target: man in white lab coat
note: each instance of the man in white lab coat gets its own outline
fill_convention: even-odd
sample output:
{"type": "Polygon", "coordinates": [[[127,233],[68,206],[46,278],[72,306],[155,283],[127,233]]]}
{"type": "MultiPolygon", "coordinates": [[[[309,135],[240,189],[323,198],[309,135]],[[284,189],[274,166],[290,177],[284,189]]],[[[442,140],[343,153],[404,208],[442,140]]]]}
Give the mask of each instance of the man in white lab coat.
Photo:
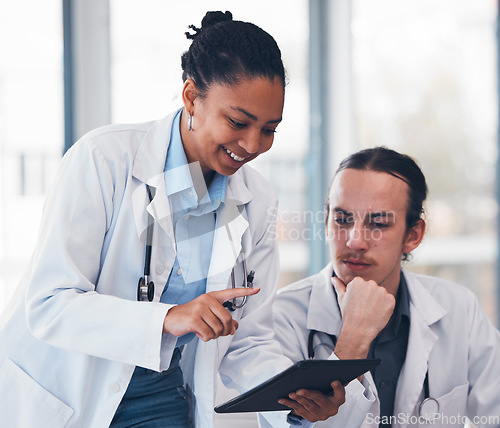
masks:
{"type": "Polygon", "coordinates": [[[427,186],[421,170],[410,157],[382,147],[356,152],[342,162],[331,184],[327,198],[326,237],[329,246],[331,262],[319,273],[282,289],[274,305],[276,333],[286,355],[295,361],[307,358],[381,358],[381,364],[358,380],[351,382],[346,389],[346,401],[337,415],[315,426],[363,427],[463,426],[467,415],[478,427],[500,427],[500,397],[497,386],[500,375],[500,334],[481,309],[475,296],[466,288],[437,278],[413,274],[401,269],[401,263],[420,243],[424,235],[423,203],[427,195],[427,186]]]}

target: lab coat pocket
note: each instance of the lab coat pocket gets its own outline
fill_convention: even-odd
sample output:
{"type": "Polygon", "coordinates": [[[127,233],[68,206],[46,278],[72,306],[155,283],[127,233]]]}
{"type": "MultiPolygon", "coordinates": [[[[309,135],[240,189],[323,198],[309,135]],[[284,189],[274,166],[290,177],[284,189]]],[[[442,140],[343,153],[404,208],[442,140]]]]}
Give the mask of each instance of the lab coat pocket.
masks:
{"type": "Polygon", "coordinates": [[[469,385],[468,383],[456,387],[448,393],[436,399],[439,404],[439,411],[434,421],[428,424],[420,426],[437,426],[446,428],[447,427],[456,427],[458,426],[463,427],[466,419],[466,414],[468,394],[469,385]]]}
{"type": "Polygon", "coordinates": [[[64,427],[74,412],[71,408],[47,391],[11,360],[7,359],[0,367],[0,408],[0,426],[12,428],[38,427],[43,428],[55,428],[64,427]]]}

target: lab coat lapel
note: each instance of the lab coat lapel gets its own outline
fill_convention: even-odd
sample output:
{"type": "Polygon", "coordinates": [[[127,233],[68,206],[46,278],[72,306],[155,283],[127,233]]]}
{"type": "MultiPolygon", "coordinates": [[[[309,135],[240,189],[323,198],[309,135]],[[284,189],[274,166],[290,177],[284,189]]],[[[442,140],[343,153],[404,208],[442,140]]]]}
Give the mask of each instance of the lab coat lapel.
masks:
{"type": "Polygon", "coordinates": [[[410,296],[410,314],[411,318],[408,345],[406,359],[400,374],[397,387],[394,411],[395,415],[401,414],[412,415],[414,409],[420,398],[428,366],[429,356],[438,338],[436,334],[432,331],[431,326],[442,318],[447,313],[423,285],[411,274],[404,272],[410,296]]]}
{"type": "Polygon", "coordinates": [[[325,333],[332,335],[339,336],[342,325],[341,315],[338,307],[337,298],[331,280],[333,269],[330,262],[316,277],[312,288],[309,308],[313,310],[308,311],[307,322],[307,329],[325,333]]]}
{"type": "MultiPolygon", "coordinates": [[[[155,221],[167,234],[173,245],[174,241],[173,227],[170,212],[170,207],[165,187],[164,168],[168,149],[170,141],[171,131],[173,121],[178,111],[176,111],[163,119],[153,122],[141,142],[134,160],[133,170],[132,175],[143,183],[147,184],[155,189],[155,194],[152,202],[147,205],[147,210],[153,217],[155,221]]],[[[136,192],[141,192],[142,196],[136,198],[140,202],[144,196],[147,202],[147,194],[145,186],[139,186],[136,192]]],[[[138,202],[139,211],[141,213],[144,205],[138,202]]]]}
{"type": "Polygon", "coordinates": [[[249,233],[245,233],[249,227],[245,205],[252,199],[252,195],[243,181],[239,173],[228,178],[228,185],[226,195],[225,206],[217,215],[216,228],[214,234],[214,240],[212,250],[212,256],[209,269],[206,291],[208,292],[227,288],[230,274],[232,269],[236,263],[242,261],[243,257],[248,257],[251,250],[251,238],[249,233]]]}
{"type": "Polygon", "coordinates": [[[178,111],[176,111],[166,117],[157,121],[152,122],[150,127],[141,142],[134,159],[134,163],[132,169],[132,175],[142,182],[150,184],[151,179],[163,173],[165,165],[168,148],[170,141],[171,130],[173,121],[178,111]]]}
{"type": "MultiPolygon", "coordinates": [[[[154,218],[153,246],[157,251],[153,250],[152,254],[151,265],[156,266],[159,260],[171,268],[175,255],[175,242],[168,198],[166,191],[164,168],[169,145],[173,120],[178,112],[177,111],[162,119],[152,122],[139,146],[133,163],[132,172],[133,177],[138,180],[137,187],[134,192],[134,214],[137,230],[142,232],[144,243],[148,222],[148,213],[154,218]],[[153,189],[154,195],[151,202],[147,193],[146,184],[153,189]],[[167,247],[174,251],[164,251],[167,247]]],[[[156,286],[155,290],[154,301],[159,301],[163,288],[156,286]]]]}
{"type": "Polygon", "coordinates": [[[147,208],[148,213],[153,217],[155,222],[166,232],[171,241],[172,246],[175,248],[173,225],[168,197],[166,193],[164,177],[162,173],[158,180],[151,180],[148,184],[155,187],[155,196],[147,208]]]}

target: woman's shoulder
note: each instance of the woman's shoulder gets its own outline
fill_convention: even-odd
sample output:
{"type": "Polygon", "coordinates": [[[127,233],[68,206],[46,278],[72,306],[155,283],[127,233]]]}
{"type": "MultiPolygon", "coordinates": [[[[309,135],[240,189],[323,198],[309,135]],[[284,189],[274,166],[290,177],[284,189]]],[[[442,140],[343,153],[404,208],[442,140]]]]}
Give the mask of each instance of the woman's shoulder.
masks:
{"type": "Polygon", "coordinates": [[[149,131],[155,122],[150,122],[127,124],[114,124],[102,126],[91,131],[82,136],[75,144],[75,146],[85,146],[105,152],[118,150],[125,151],[129,148],[133,150],[149,131]]]}

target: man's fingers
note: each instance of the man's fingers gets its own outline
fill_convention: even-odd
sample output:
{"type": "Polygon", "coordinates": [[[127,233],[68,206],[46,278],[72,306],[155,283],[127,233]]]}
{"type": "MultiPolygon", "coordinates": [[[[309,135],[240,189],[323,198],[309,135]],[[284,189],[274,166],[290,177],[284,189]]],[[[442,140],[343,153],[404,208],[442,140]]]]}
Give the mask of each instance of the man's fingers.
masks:
{"type": "Polygon", "coordinates": [[[249,296],[256,294],[260,291],[260,288],[254,287],[256,288],[246,288],[240,287],[242,288],[232,288],[223,290],[215,291],[209,293],[221,304],[229,300],[240,297],[249,296]]]}
{"type": "Polygon", "coordinates": [[[278,400],[279,403],[287,407],[293,411],[293,413],[299,416],[305,417],[307,412],[307,410],[300,404],[296,401],[292,399],[286,398],[282,398],[278,400]]]}
{"type": "Polygon", "coordinates": [[[333,391],[333,397],[340,403],[338,404],[343,404],[345,401],[345,388],[340,381],[336,380],[331,383],[331,384],[333,391]]]}
{"type": "Polygon", "coordinates": [[[311,422],[315,422],[319,420],[319,419],[314,417],[306,408],[296,401],[292,399],[283,398],[278,400],[279,403],[291,409],[293,414],[300,416],[311,422]]]}
{"type": "Polygon", "coordinates": [[[346,292],[346,285],[337,277],[332,277],[331,280],[333,286],[337,294],[338,299],[339,303],[341,302],[346,292]]]}
{"type": "Polygon", "coordinates": [[[335,381],[331,383],[333,390],[333,395],[326,395],[318,391],[313,390],[301,389],[295,392],[289,394],[289,398],[277,400],[281,403],[292,409],[294,413],[305,418],[311,422],[323,421],[338,413],[339,406],[345,402],[345,389],[339,381],[335,381]]]}
{"type": "Polygon", "coordinates": [[[317,414],[321,409],[321,398],[326,398],[323,394],[317,391],[304,390],[300,390],[301,393],[294,393],[290,394],[290,398],[298,403],[307,410],[310,414],[317,414]]]}

